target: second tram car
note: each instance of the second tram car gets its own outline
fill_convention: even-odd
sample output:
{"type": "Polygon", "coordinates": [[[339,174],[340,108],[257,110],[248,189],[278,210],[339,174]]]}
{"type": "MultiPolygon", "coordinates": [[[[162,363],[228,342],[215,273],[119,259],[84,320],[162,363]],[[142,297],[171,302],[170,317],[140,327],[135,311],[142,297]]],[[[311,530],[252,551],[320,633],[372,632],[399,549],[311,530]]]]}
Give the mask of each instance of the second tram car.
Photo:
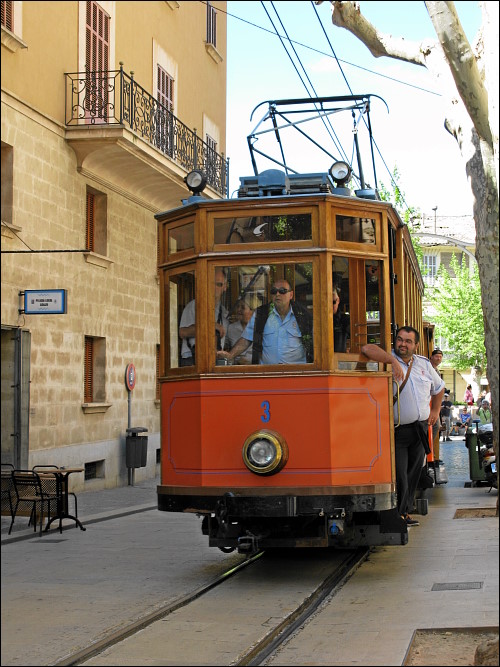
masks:
{"type": "Polygon", "coordinates": [[[396,327],[407,324],[419,330],[422,341],[427,341],[422,322],[423,281],[407,227],[391,204],[381,201],[368,189],[353,195],[342,184],[343,164],[336,163],[327,174],[290,175],[275,168],[241,180],[237,199],[208,200],[198,194],[196,184],[204,175],[196,171],[186,178],[195,194],[180,207],[158,215],[161,331],[160,379],[161,401],[161,481],[158,487],[158,508],[163,511],[197,513],[210,546],[247,554],[273,547],[344,547],[407,544],[407,525],[397,513],[393,423],[393,385],[391,368],[365,358],[360,351],[362,345],[373,341],[389,351],[396,327]],[[267,321],[276,311],[276,299],[289,299],[294,318],[283,318],[270,334],[258,320],[267,321]],[[250,348],[230,361],[225,354],[248,326],[254,331],[250,348]]]}

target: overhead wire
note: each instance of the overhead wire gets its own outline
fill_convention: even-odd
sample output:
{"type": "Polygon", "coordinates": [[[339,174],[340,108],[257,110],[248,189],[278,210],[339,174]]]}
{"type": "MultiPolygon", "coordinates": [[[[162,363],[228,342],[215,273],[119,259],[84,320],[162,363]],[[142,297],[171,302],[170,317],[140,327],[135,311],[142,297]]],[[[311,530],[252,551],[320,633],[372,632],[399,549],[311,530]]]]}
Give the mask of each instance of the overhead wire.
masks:
{"type": "MultiPolygon", "coordinates": [[[[441,97],[441,93],[421,87],[384,74],[342,59],[338,59],[338,61],[350,66],[367,72],[375,76],[379,76],[399,84],[405,86],[436,96],[441,97]]],[[[229,17],[268,33],[274,36],[276,36],[274,32],[264,27],[240,17],[236,15],[218,8],[217,11],[224,14],[229,17]]],[[[291,40],[295,44],[309,50],[329,58],[332,58],[331,54],[325,52],[319,49],[295,40],[291,40]]],[[[206,0],[199,0],[203,4],[207,4],[206,0]]]]}
{"type": "MultiPolygon", "coordinates": [[[[319,97],[319,96],[294,46],[292,41],[289,36],[276,8],[274,2],[271,1],[271,5],[278,19],[288,41],[307,79],[315,97],[319,97]]],[[[326,130],[340,154],[347,159],[347,156],[337,135],[328,116],[325,121],[324,115],[320,117],[326,130]],[[327,126],[326,121],[328,121],[329,129],[327,126]]],[[[286,47],[277,30],[276,33],[279,37],[282,44],[290,58],[309,96],[312,97],[312,96],[296,67],[286,47]]],[[[269,15],[262,1],[261,3],[269,17],[269,15]]],[[[271,19],[272,26],[275,27],[271,19]]],[[[318,107],[315,105],[317,110],[319,111],[318,107]]]]}
{"type": "MultiPolygon", "coordinates": [[[[314,10],[315,14],[334,57],[344,80],[351,94],[353,94],[351,87],[344,72],[326,31],[313,0],[311,0],[311,4],[314,10]]],[[[376,141],[372,133],[372,140],[378,154],[390,177],[392,185],[398,189],[402,200],[407,208],[410,208],[400,190],[398,185],[384,159],[376,141]]],[[[362,117],[365,124],[366,126],[366,119],[362,117]]]]}

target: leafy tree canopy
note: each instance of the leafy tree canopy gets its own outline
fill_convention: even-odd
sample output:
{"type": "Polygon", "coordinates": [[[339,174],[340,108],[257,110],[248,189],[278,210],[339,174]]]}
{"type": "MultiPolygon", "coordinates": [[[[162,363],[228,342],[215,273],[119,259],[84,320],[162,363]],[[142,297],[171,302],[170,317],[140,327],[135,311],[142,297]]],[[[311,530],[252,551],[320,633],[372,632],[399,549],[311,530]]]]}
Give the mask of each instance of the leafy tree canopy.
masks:
{"type": "Polygon", "coordinates": [[[433,303],[436,313],[434,319],[441,335],[448,342],[447,358],[457,370],[466,370],[474,366],[481,375],[486,368],[486,353],[484,341],[484,323],[481,305],[481,290],[478,269],[474,262],[472,276],[464,258],[460,266],[454,253],[450,263],[450,267],[454,274],[453,278],[442,264],[439,268],[435,285],[430,291],[429,296],[433,303]]]}

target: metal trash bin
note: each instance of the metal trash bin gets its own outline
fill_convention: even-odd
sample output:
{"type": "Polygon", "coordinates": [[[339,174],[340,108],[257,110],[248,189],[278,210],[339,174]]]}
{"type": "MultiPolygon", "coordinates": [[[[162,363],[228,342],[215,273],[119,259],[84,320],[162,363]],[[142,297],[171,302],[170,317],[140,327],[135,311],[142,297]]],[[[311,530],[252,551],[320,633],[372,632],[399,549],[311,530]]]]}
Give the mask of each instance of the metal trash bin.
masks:
{"type": "Polygon", "coordinates": [[[147,464],[147,458],[148,436],[140,435],[139,434],[147,432],[147,428],[141,427],[126,428],[127,435],[126,438],[126,464],[127,468],[136,468],[145,467],[147,464]]]}

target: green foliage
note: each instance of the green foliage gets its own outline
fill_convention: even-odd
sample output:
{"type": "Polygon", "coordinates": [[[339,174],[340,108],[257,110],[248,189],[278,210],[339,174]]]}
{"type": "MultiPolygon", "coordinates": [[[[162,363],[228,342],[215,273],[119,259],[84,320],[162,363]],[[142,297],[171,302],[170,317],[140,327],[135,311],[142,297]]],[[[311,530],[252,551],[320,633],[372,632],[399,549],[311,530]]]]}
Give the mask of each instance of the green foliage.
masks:
{"type": "Polygon", "coordinates": [[[434,318],[440,335],[448,342],[447,360],[458,370],[466,370],[472,367],[478,368],[479,374],[483,373],[486,366],[486,354],[484,340],[484,324],[481,303],[481,291],[477,264],[474,263],[472,276],[464,258],[460,266],[454,253],[449,264],[454,276],[453,278],[442,264],[438,271],[436,282],[434,288],[429,288],[429,294],[437,314],[434,318]]]}
{"type": "Polygon", "coordinates": [[[414,249],[421,269],[422,271],[422,261],[423,253],[421,245],[417,236],[415,236],[420,227],[420,221],[421,215],[420,210],[415,207],[406,205],[404,192],[399,188],[400,174],[396,165],[393,171],[389,190],[382,182],[379,190],[379,194],[382,201],[390,202],[394,207],[400,216],[402,220],[408,227],[414,249]]]}

